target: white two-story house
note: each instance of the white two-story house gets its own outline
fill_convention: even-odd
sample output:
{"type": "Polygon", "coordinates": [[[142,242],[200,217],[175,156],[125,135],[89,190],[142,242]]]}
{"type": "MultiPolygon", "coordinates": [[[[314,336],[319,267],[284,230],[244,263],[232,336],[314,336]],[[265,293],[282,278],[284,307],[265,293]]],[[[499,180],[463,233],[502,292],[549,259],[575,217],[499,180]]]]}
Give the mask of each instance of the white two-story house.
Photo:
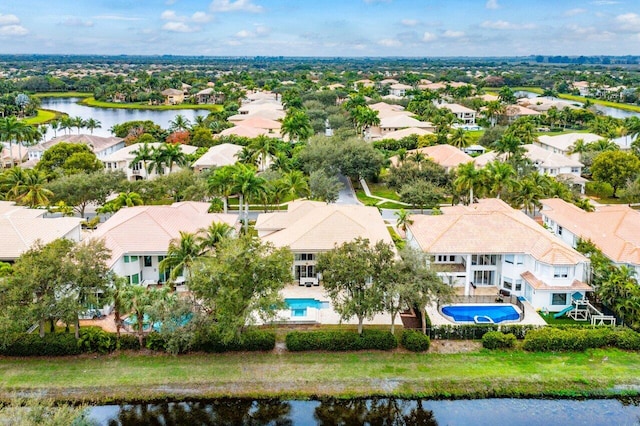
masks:
{"type": "MultiPolygon", "coordinates": [[[[100,159],[105,164],[105,169],[110,171],[117,170],[122,170],[126,174],[127,180],[134,181],[134,180],[151,179],[159,175],[157,168],[150,170],[150,165],[151,161],[147,161],[146,168],[142,161],[132,164],[133,161],[136,157],[136,152],[143,144],[132,144],[100,159]]],[[[189,145],[179,144],[181,151],[185,154],[193,154],[197,149],[197,147],[189,145]]],[[[170,167],[165,163],[161,169],[164,174],[181,170],[180,167],[174,164],[170,167]]],[[[164,144],[157,142],[153,143],[148,143],[149,149],[158,149],[164,144]]]]}
{"type": "Polygon", "coordinates": [[[557,312],[569,305],[575,292],[583,295],[592,289],[586,282],[589,260],[521,212],[512,208],[499,199],[484,199],[468,206],[442,207],[443,214],[435,216],[421,215],[410,216],[413,223],[407,226],[407,239],[409,244],[431,255],[431,265],[447,283],[462,290],[465,295],[472,295],[477,287],[494,287],[497,293],[501,289],[524,298],[536,308],[557,312]]]}

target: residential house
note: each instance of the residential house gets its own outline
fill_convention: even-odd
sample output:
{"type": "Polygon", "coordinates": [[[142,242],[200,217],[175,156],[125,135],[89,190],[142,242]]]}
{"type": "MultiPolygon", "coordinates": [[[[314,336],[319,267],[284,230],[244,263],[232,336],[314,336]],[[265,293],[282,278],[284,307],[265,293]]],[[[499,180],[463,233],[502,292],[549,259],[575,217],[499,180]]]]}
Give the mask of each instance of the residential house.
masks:
{"type": "Polygon", "coordinates": [[[81,240],[81,218],[71,217],[47,217],[47,210],[41,209],[33,209],[16,205],[12,202],[6,201],[0,201],[0,256],[0,261],[13,262],[23,253],[30,249],[38,241],[42,244],[47,244],[59,238],[65,238],[77,242],[81,240]]]}
{"type": "Polygon", "coordinates": [[[275,137],[280,137],[280,131],[282,124],[280,121],[272,120],[258,116],[251,116],[237,123],[243,126],[247,127],[251,127],[262,130],[266,131],[266,134],[275,137]]]}
{"type": "MultiPolygon", "coordinates": [[[[151,179],[163,173],[169,173],[170,165],[164,165],[159,174],[157,168],[150,172],[146,170],[142,161],[135,164],[131,164],[137,155],[132,151],[137,151],[141,144],[134,144],[125,147],[113,153],[102,158],[101,160],[104,164],[107,171],[112,170],[122,170],[126,173],[127,180],[134,180],[151,179]]],[[[181,151],[185,154],[193,154],[197,149],[197,147],[189,145],[179,144],[181,151]]],[[[148,143],[149,147],[153,149],[158,149],[164,144],[156,142],[157,143],[148,143]]],[[[171,168],[172,173],[182,169],[174,164],[171,168]]],[[[149,161],[146,168],[149,169],[150,161],[149,161]]]]}
{"type": "Polygon", "coordinates": [[[169,88],[162,91],[161,95],[165,97],[165,104],[170,105],[175,105],[180,104],[184,102],[185,96],[183,90],[169,88]]]}
{"type": "Polygon", "coordinates": [[[460,123],[466,126],[475,126],[476,115],[476,111],[459,104],[451,103],[444,103],[435,105],[440,109],[447,109],[451,111],[456,117],[460,123]]]}
{"type": "Polygon", "coordinates": [[[589,268],[589,260],[520,211],[512,208],[499,199],[483,199],[466,207],[462,205],[442,208],[442,215],[411,215],[412,223],[407,225],[407,242],[431,256],[431,266],[451,286],[464,288],[464,295],[472,295],[476,287],[494,287],[497,295],[500,288],[525,299],[535,308],[556,312],[568,307],[575,292],[583,295],[593,289],[585,282],[589,268]]]}
{"type": "Polygon", "coordinates": [[[369,128],[367,133],[366,138],[370,140],[380,139],[384,139],[386,134],[399,130],[409,128],[419,128],[431,132],[435,132],[435,127],[432,123],[420,121],[408,115],[403,110],[396,114],[384,115],[380,118],[380,124],[377,126],[373,126],[369,128]]]}
{"type": "Polygon", "coordinates": [[[225,99],[224,93],[215,91],[213,87],[209,87],[200,91],[196,93],[196,100],[198,104],[220,104],[224,103],[225,99]]]}
{"type": "MultiPolygon", "coordinates": [[[[237,215],[208,213],[209,203],[191,202],[183,202],[170,205],[124,207],[116,213],[94,231],[90,238],[96,240],[103,240],[106,247],[112,252],[106,265],[119,276],[126,277],[131,284],[151,285],[162,284],[169,281],[171,270],[160,271],[159,264],[167,255],[168,248],[172,240],[180,239],[180,232],[197,233],[215,223],[225,223],[237,229],[237,215]]],[[[175,280],[175,284],[183,284],[187,278],[182,274],[175,280]]]]}
{"type": "Polygon", "coordinates": [[[12,164],[12,158],[14,165],[18,165],[28,159],[27,152],[27,148],[19,146],[16,142],[11,146],[11,150],[8,146],[0,145],[0,160],[2,168],[10,168],[12,164]]]}
{"type": "MultiPolygon", "coordinates": [[[[428,159],[445,168],[448,173],[460,165],[474,161],[472,157],[456,147],[446,144],[441,144],[407,151],[406,154],[408,157],[417,153],[423,154],[428,159]]],[[[392,165],[398,165],[398,156],[390,157],[390,161],[392,165]]]]}
{"type": "Polygon", "coordinates": [[[570,154],[571,150],[576,142],[581,139],[585,144],[601,140],[604,137],[591,133],[568,133],[554,136],[544,135],[540,135],[534,143],[544,149],[567,156],[573,156],[574,159],[579,159],[579,154],[570,154]]]}
{"type": "Polygon", "coordinates": [[[422,128],[410,127],[387,133],[384,135],[384,139],[400,140],[407,137],[414,135],[420,136],[429,135],[435,134],[431,131],[422,128]]]}
{"type": "Polygon", "coordinates": [[[504,115],[509,123],[513,122],[519,118],[529,116],[536,116],[541,115],[541,113],[532,109],[521,106],[522,105],[510,105],[506,106],[504,115]]]}
{"type": "Polygon", "coordinates": [[[587,212],[572,204],[558,198],[540,200],[543,206],[541,213],[544,224],[558,237],[571,246],[576,247],[579,240],[590,241],[598,247],[607,258],[617,265],[626,265],[634,269],[637,275],[640,276],[640,211],[635,210],[626,205],[596,205],[595,211],[587,212]]]}
{"type": "Polygon", "coordinates": [[[274,135],[270,135],[266,129],[262,129],[254,127],[246,126],[240,124],[233,127],[224,130],[219,133],[220,136],[234,136],[248,138],[252,139],[264,135],[264,136],[277,137],[274,135]]]}
{"type": "Polygon", "coordinates": [[[390,244],[394,244],[384,221],[376,208],[357,205],[350,205],[328,204],[321,202],[302,200],[289,203],[287,212],[263,213],[258,216],[255,227],[259,237],[265,242],[273,243],[277,247],[289,247],[294,255],[293,275],[295,282],[301,285],[319,285],[321,279],[316,270],[317,257],[320,253],[328,251],[346,242],[350,242],[357,238],[367,238],[372,244],[381,241],[390,244]]]}
{"type": "Polygon", "coordinates": [[[364,87],[366,88],[371,87],[375,87],[375,83],[371,80],[367,79],[360,79],[362,80],[358,80],[353,83],[353,90],[357,91],[360,87],[364,87]]]}
{"type": "Polygon", "coordinates": [[[396,84],[392,84],[389,88],[390,90],[389,94],[400,98],[406,97],[406,92],[409,91],[413,90],[413,87],[405,84],[397,83],[396,84]]]}
{"type": "Polygon", "coordinates": [[[212,147],[203,155],[192,164],[193,169],[198,172],[210,169],[216,167],[220,167],[235,164],[238,160],[237,156],[244,146],[228,143],[224,143],[212,147]]]}
{"type": "Polygon", "coordinates": [[[64,135],[52,138],[48,141],[38,144],[28,148],[28,153],[29,161],[23,166],[26,168],[34,167],[40,160],[45,151],[58,143],[83,144],[88,146],[96,156],[97,158],[101,160],[113,153],[125,147],[125,142],[123,138],[113,136],[109,137],[105,137],[83,134],[75,135],[64,135]]]}

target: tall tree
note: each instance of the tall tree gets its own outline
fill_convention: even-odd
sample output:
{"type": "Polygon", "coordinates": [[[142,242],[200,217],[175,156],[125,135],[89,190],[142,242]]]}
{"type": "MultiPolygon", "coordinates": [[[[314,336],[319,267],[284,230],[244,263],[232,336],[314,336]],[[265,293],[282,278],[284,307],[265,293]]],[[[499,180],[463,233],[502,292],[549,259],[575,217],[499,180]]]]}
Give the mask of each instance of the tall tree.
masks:
{"type": "Polygon", "coordinates": [[[91,118],[87,119],[85,123],[85,127],[90,131],[91,135],[95,129],[101,128],[101,124],[99,120],[94,119],[92,116],[91,118]]]}
{"type": "Polygon", "coordinates": [[[626,185],[628,181],[633,180],[640,172],[640,159],[631,153],[620,151],[605,151],[597,156],[594,160],[591,169],[592,175],[594,180],[607,183],[611,185],[613,189],[613,197],[617,198],[617,189],[626,185]]]}
{"type": "Polygon", "coordinates": [[[233,194],[234,184],[234,175],[237,169],[233,166],[222,166],[224,167],[217,168],[211,173],[207,179],[208,190],[211,194],[220,196],[223,201],[223,212],[227,215],[228,209],[228,198],[233,194]]]}
{"type": "Polygon", "coordinates": [[[460,192],[469,191],[469,198],[468,203],[471,204],[475,202],[474,193],[477,195],[482,186],[483,175],[481,171],[476,168],[473,162],[459,165],[456,171],[457,177],[453,183],[456,191],[460,192]]]}
{"type": "Polygon", "coordinates": [[[297,109],[289,109],[282,122],[281,131],[282,136],[288,136],[291,141],[295,143],[299,141],[307,141],[313,134],[313,129],[310,118],[305,111],[297,109]]]}
{"type": "Polygon", "coordinates": [[[129,168],[133,168],[137,164],[141,162],[145,171],[145,177],[148,178],[149,169],[147,164],[154,160],[154,147],[145,142],[138,145],[136,149],[129,152],[135,156],[129,165],[129,168]]]}
{"type": "Polygon", "coordinates": [[[182,274],[185,278],[187,283],[190,283],[192,276],[192,271],[193,265],[197,258],[201,256],[203,252],[202,247],[196,234],[180,231],[180,238],[172,239],[168,248],[166,257],[160,262],[159,267],[160,271],[163,272],[170,270],[170,279],[173,283],[182,274]]]}
{"type": "Polygon", "coordinates": [[[0,139],[9,142],[10,162],[12,168],[15,164],[13,150],[13,142],[22,137],[26,125],[21,121],[14,116],[9,116],[7,117],[0,118],[0,139]]]}

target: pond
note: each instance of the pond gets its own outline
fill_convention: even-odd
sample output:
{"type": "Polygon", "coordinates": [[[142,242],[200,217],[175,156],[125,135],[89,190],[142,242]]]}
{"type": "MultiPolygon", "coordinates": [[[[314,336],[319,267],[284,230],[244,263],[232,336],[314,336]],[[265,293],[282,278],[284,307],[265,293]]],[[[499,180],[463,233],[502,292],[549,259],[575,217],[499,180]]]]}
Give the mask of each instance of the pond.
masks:
{"type": "MultiPolygon", "coordinates": [[[[640,117],[640,113],[602,105],[598,104],[594,104],[593,106],[595,110],[600,112],[605,115],[615,118],[623,119],[634,116],[640,117]]],[[[527,91],[518,91],[513,94],[517,97],[522,97],[533,98],[541,96],[533,92],[527,91]]],[[[582,103],[580,102],[563,99],[555,97],[545,97],[545,99],[549,99],[555,101],[559,101],[568,102],[577,105],[582,105],[582,103]]]]}
{"type": "MultiPolygon", "coordinates": [[[[151,120],[163,128],[168,128],[170,123],[178,114],[182,115],[192,123],[195,117],[201,115],[206,116],[210,112],[207,110],[193,110],[189,109],[175,110],[148,110],[128,109],[106,108],[97,108],[85,106],[77,103],[80,99],[78,98],[42,98],[41,108],[59,111],[67,114],[72,117],[80,116],[84,119],[93,118],[97,120],[101,123],[101,128],[93,130],[93,134],[100,136],[113,136],[109,130],[114,124],[118,124],[129,121],[140,120],[151,120]]],[[[46,137],[47,140],[54,137],[54,131],[48,130],[46,137]]],[[[89,132],[85,129],[80,131],[86,133],[89,132]]],[[[71,132],[76,132],[76,129],[71,129],[71,132]]],[[[58,135],[64,134],[58,131],[58,135]]]]}
{"type": "Polygon", "coordinates": [[[414,400],[386,398],[343,400],[334,399],[314,400],[272,400],[222,399],[205,402],[183,402],[156,404],[99,406],[91,408],[89,417],[100,425],[146,425],[151,424],[174,425],[335,425],[458,425],[491,426],[503,424],[516,425],[637,425],[640,418],[640,401],[631,399],[580,400],[505,399],[451,400],[414,400]]]}

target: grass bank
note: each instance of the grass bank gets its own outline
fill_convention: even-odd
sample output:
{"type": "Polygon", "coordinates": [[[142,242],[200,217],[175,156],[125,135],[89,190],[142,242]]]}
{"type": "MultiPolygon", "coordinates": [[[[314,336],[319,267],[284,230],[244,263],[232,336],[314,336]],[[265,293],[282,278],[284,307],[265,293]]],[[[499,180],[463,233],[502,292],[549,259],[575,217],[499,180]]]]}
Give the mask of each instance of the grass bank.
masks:
{"type": "Polygon", "coordinates": [[[0,399],[32,394],[60,400],[79,402],[144,401],[191,398],[198,399],[221,397],[253,397],[307,398],[324,396],[345,397],[384,396],[446,398],[577,396],[610,396],[622,394],[637,394],[640,387],[640,354],[610,349],[564,354],[488,351],[484,350],[460,354],[418,354],[398,352],[324,353],[279,353],[192,355],[176,357],[162,355],[150,356],[118,354],[108,356],[55,359],[0,359],[0,399]]]}
{"type": "Polygon", "coordinates": [[[66,98],[73,97],[84,98],[92,96],[92,92],[86,92],[70,91],[68,92],[42,92],[33,94],[33,96],[40,98],[50,97],[57,98],[66,98]]]}
{"type": "MultiPolygon", "coordinates": [[[[594,104],[615,108],[628,111],[636,112],[640,112],[640,106],[609,101],[568,94],[558,94],[559,98],[583,103],[587,101],[587,99],[594,104]]],[[[514,87],[511,89],[515,92],[516,91],[527,91],[535,93],[540,95],[544,93],[543,89],[536,87],[514,87]]]]}
{"type": "Polygon", "coordinates": [[[150,105],[147,103],[119,103],[98,101],[91,97],[87,97],[79,102],[80,104],[91,107],[104,108],[133,109],[156,110],[172,110],[195,109],[214,111],[218,111],[222,110],[222,105],[204,104],[200,104],[196,105],[192,104],[166,105],[150,105]]]}
{"type": "Polygon", "coordinates": [[[34,125],[38,125],[47,123],[51,121],[64,115],[64,114],[57,111],[45,109],[38,109],[36,117],[30,117],[23,120],[24,124],[34,125]]]}

